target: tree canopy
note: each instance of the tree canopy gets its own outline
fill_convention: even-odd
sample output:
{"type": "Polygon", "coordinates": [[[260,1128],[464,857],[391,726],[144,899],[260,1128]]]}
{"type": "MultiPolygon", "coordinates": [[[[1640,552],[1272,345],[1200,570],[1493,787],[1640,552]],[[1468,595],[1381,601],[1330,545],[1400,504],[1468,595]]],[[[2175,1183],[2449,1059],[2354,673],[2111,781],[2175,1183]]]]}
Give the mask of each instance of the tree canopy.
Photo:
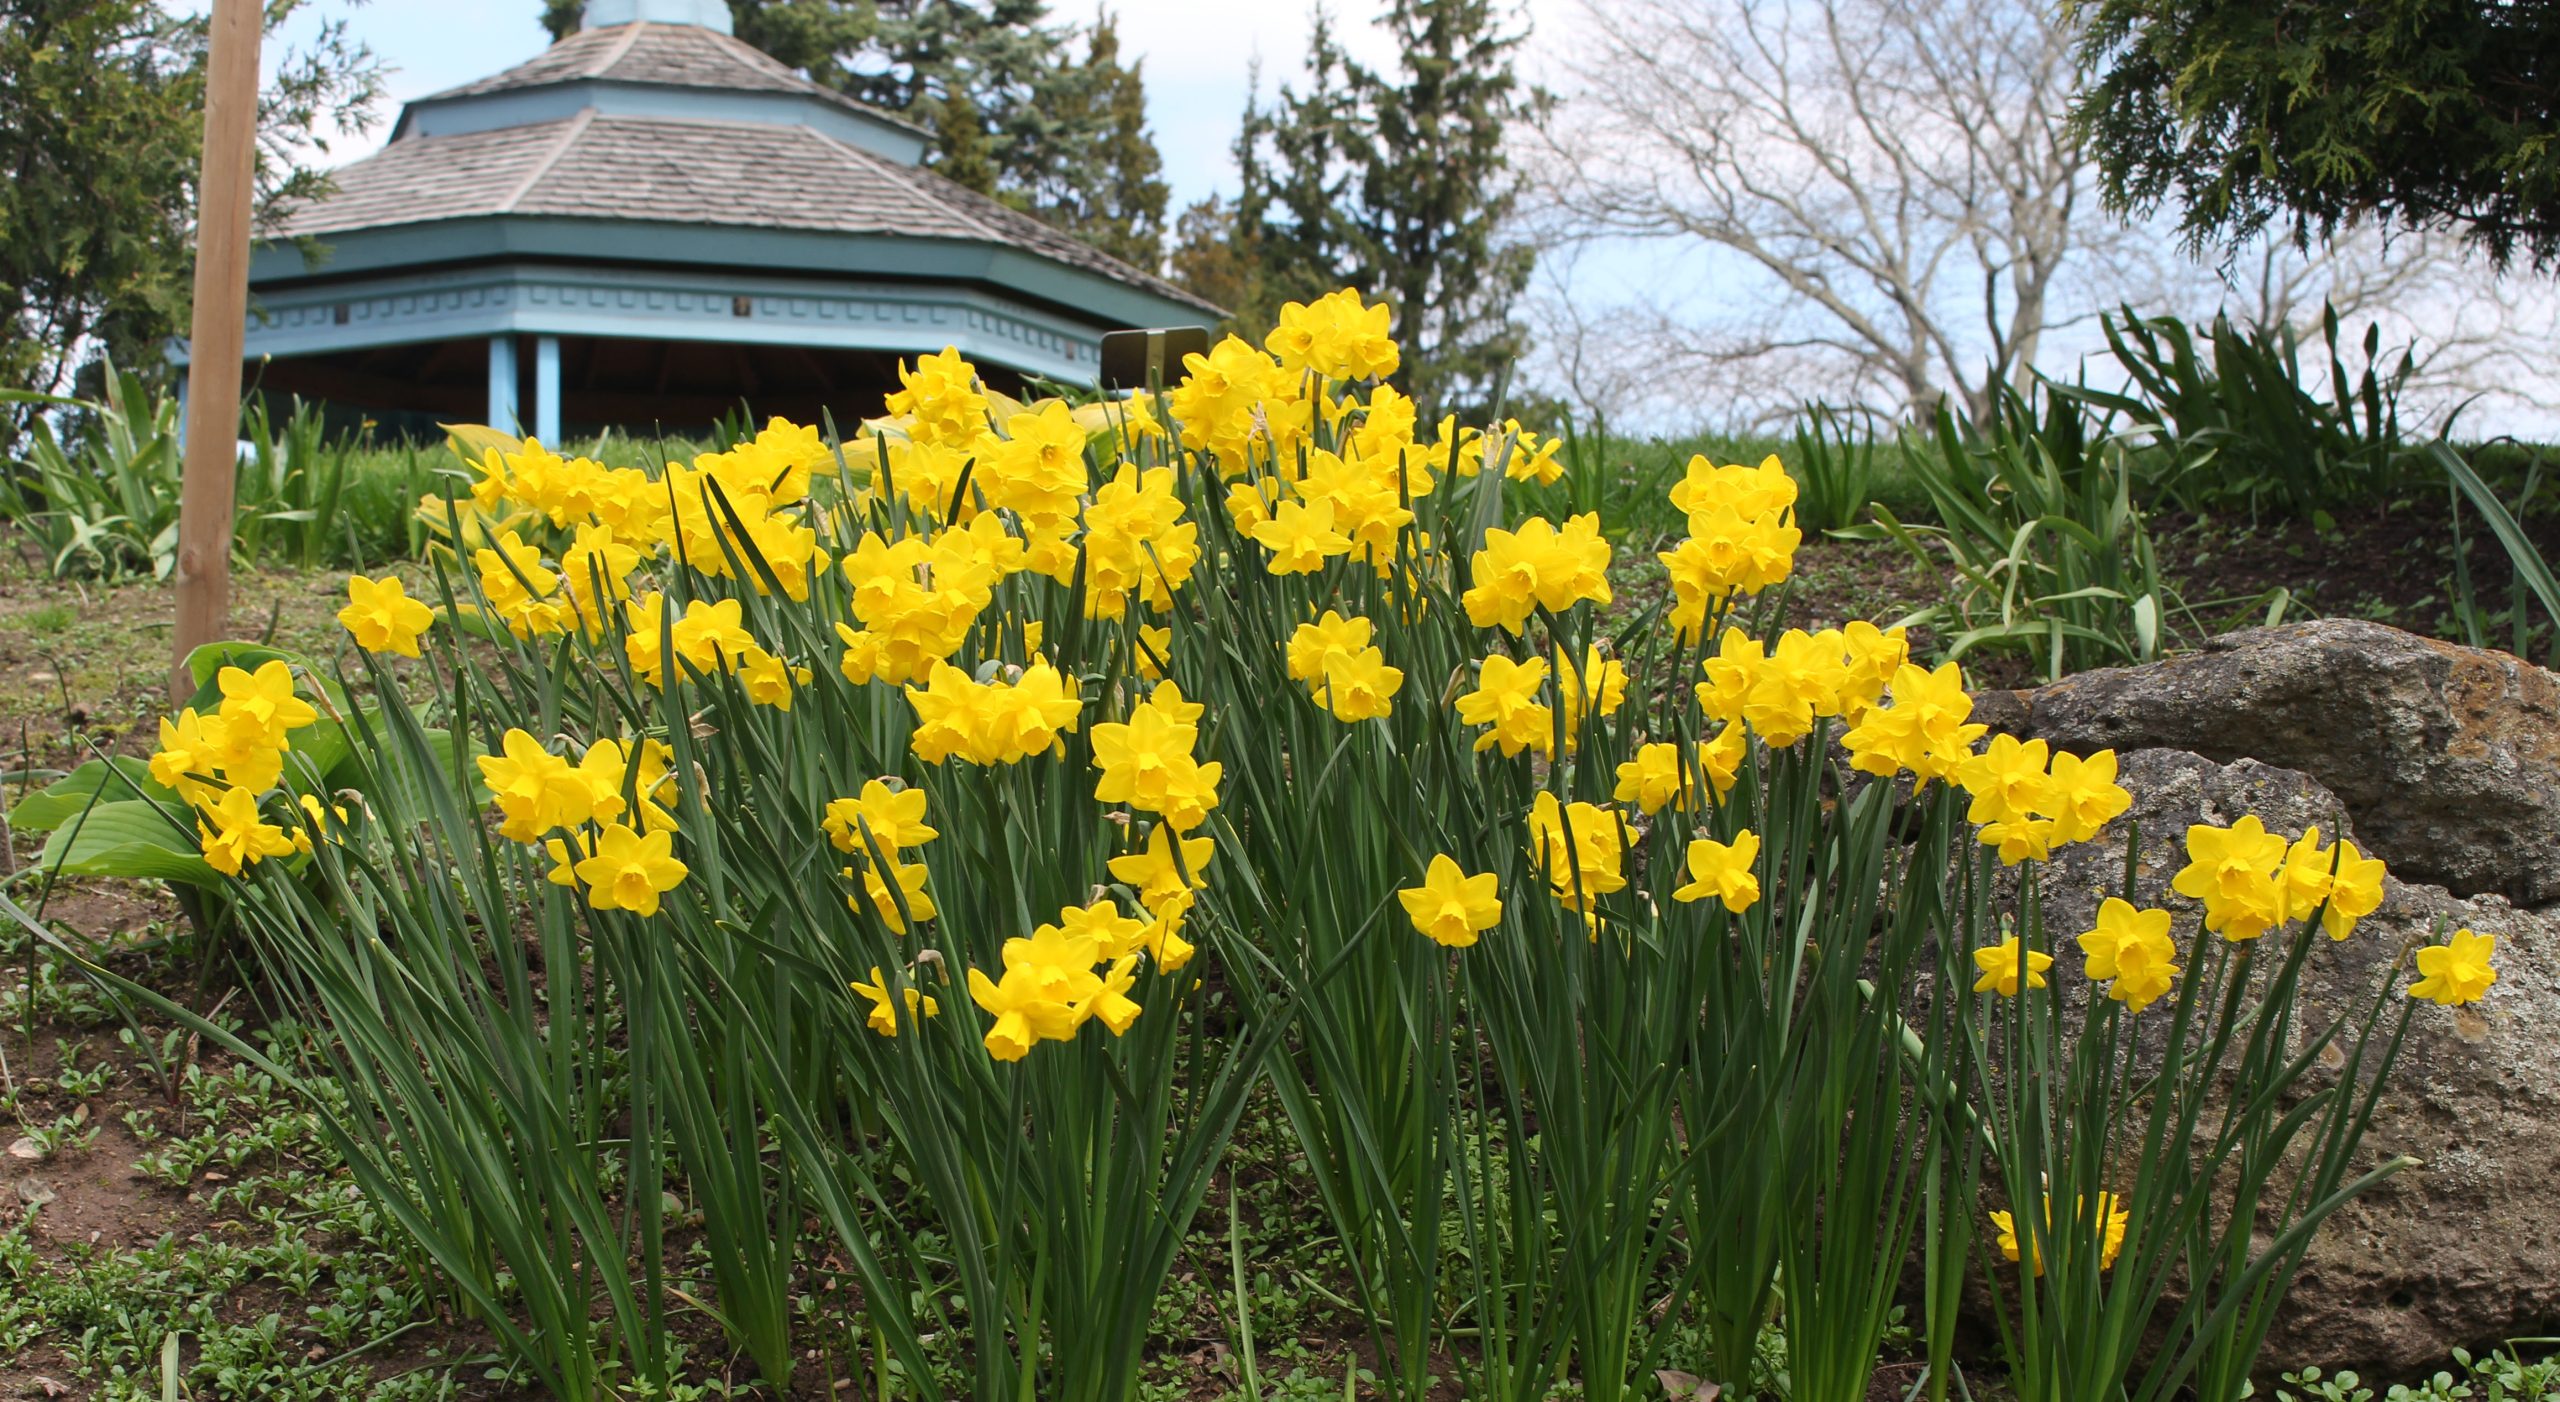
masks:
{"type": "Polygon", "coordinates": [[[2560,3],[2524,0],[2075,0],[2089,84],[2076,116],[2099,161],[2109,203],[2137,213],[2172,206],[2195,247],[2235,246],[2274,226],[2301,243],[2364,216],[2400,227],[2456,230],[2504,265],[2520,251],[2539,268],[2560,257],[2560,3]]]}
{"type": "MultiPolygon", "coordinates": [[[[1116,20],[1104,11],[1088,26],[1051,23],[1047,0],[729,0],[737,36],[820,83],[916,122],[932,134],[926,164],[950,179],[1050,221],[1124,260],[1151,270],[1161,263],[1167,196],[1159,155],[1146,128],[1143,79],[1137,64],[1122,62],[1116,20]]],[[[556,38],[576,29],[584,0],[545,0],[544,22],[556,38]]]]}
{"type": "MultiPolygon", "coordinates": [[[[61,393],[104,355],[146,372],[161,365],[160,347],[186,326],[190,297],[193,216],[201,143],[206,20],[172,13],[156,0],[0,0],[0,384],[61,393]]],[[[330,135],[362,128],[380,91],[379,65],[335,23],[324,24],[312,45],[287,52],[261,99],[258,192],[262,222],[288,202],[326,188],[316,161],[330,135]]],[[[269,33],[300,7],[300,0],[269,0],[269,33]]],[[[0,418],[0,442],[19,420],[0,418]]]]}

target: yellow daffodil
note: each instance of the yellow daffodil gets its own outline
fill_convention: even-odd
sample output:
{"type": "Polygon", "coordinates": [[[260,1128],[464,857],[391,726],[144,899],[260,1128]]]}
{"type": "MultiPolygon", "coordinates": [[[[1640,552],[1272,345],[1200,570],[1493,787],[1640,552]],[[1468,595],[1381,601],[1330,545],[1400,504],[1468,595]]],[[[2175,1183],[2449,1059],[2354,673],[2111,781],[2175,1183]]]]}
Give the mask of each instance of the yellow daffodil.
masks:
{"type": "Polygon", "coordinates": [[[336,616],[358,646],[368,652],[389,652],[412,658],[420,656],[419,639],[434,620],[434,610],[424,603],[407,597],[404,582],[394,575],[377,580],[352,574],[347,581],[349,602],[336,616]]]}
{"type": "Polygon", "coordinates": [[[644,917],[656,915],[662,896],[678,887],[689,873],[685,864],[671,855],[672,835],[664,830],[642,834],[619,822],[606,826],[594,844],[593,854],[575,864],[575,874],[588,890],[590,903],[596,910],[626,910],[644,917]]]}
{"type": "Polygon", "coordinates": [[[1468,875],[1451,856],[1437,853],[1430,862],[1421,885],[1399,890],[1398,897],[1416,931],[1447,948],[1464,948],[1476,944],[1481,934],[1499,922],[1502,911],[1497,876],[1491,873],[1468,875]]]}
{"type": "Polygon", "coordinates": [[[1975,992],[1994,992],[2004,997],[2016,997],[2023,990],[2046,987],[2045,971],[2055,962],[2050,954],[2025,949],[2019,937],[2012,935],[1997,945],[1974,949],[1972,956],[1980,974],[1974,986],[1975,992]]]}
{"type": "Polygon", "coordinates": [[[1745,829],[1729,844],[1702,837],[1691,841],[1684,857],[1689,880],[1673,891],[1674,900],[1686,903],[1712,898],[1720,901],[1730,913],[1739,914],[1749,909],[1762,895],[1755,869],[1761,846],[1758,834],[1745,829]]]}
{"type": "Polygon", "coordinates": [[[2409,996],[2455,1007],[2480,1001],[2499,977],[2492,963],[2497,938],[2464,928],[2454,931],[2445,944],[2425,946],[2416,952],[2416,966],[2421,978],[2406,990],[2409,996]]]}

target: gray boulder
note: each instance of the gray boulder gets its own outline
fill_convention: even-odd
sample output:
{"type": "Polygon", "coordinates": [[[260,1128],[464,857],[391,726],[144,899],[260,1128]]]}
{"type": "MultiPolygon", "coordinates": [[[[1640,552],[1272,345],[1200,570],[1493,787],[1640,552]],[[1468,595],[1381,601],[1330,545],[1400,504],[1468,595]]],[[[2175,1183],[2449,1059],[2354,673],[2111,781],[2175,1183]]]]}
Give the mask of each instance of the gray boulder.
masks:
{"type": "Polygon", "coordinates": [[[2249,758],[2307,774],[2342,803],[2365,847],[2410,880],[2434,883],[2461,897],[2494,892],[2529,908],[2560,901],[2560,677],[2505,653],[2459,647],[2362,620],[2330,619],[2240,632],[2215,640],[2199,653],[2144,666],[2087,672],[2037,690],[1982,695],[1977,716],[1999,729],[2082,753],[2104,748],[2184,750],[2220,762],[2249,758]]]}
{"type": "MultiPolygon", "coordinates": [[[[2305,974],[2305,996],[2326,1022],[2411,949],[2459,926],[2497,935],[2499,979],[2483,1003],[2458,1010],[2420,1005],[2363,1150],[2367,1165],[2404,1152],[2422,1161],[2332,1217],[2316,1240],[2262,1360],[2269,1374],[2308,1365],[2356,1367],[2387,1376],[2442,1360],[2452,1348],[2553,1333],[2560,1320],[2560,1055],[2560,917],[2520,910],[2495,893],[2460,899],[2438,886],[2403,881],[2396,860],[2384,906],[2342,944],[2320,941],[2305,974]]],[[[2190,823],[2226,824],[2250,813],[2289,838],[2316,822],[2327,836],[2345,830],[2371,852],[2364,812],[2342,815],[2340,798],[2308,775],[2248,760],[2224,765],[2191,753],[2154,749],[2120,754],[2120,774],[2135,803],[2098,841],[2057,851],[2045,886],[2049,924],[2059,947],[2094,924],[2095,904],[2123,884],[2128,833],[2140,832],[2136,902],[2176,910],[2181,944],[2201,937],[2191,903],[2168,892],[2190,823]]],[[[2078,959],[2066,953],[2059,966],[2066,997],[2076,992],[2078,959]]]]}

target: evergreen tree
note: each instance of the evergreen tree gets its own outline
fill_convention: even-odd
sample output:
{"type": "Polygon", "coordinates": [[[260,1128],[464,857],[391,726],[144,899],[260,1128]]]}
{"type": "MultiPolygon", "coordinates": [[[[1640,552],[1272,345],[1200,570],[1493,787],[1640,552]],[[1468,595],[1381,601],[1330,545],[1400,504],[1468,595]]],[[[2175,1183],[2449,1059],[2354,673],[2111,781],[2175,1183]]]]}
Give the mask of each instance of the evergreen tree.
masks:
{"type": "Polygon", "coordinates": [[[2505,265],[2520,249],[2537,269],[2560,266],[2560,5],[2547,0],[2402,0],[2365,6],[2324,0],[2075,0],[2066,11],[2084,26],[2082,58],[2090,81],[2074,115],[2100,163],[2108,203],[2138,212],[2171,206],[2192,246],[2236,246],[2272,226],[2305,243],[2365,216],[2409,228],[2455,230],[2505,265]]]}
{"type": "Polygon", "coordinates": [[[1116,18],[1100,11],[1086,37],[1085,56],[1076,69],[1077,81],[1062,97],[1067,109],[1059,114],[1059,127],[1073,138],[1053,145],[1051,163],[1034,195],[1035,205],[1050,211],[1057,222],[1100,248],[1138,267],[1153,269],[1163,262],[1164,221],[1169,193],[1160,156],[1147,129],[1143,78],[1138,65],[1121,63],[1116,18]]]}
{"type": "MultiPolygon", "coordinates": [[[[0,387],[92,392],[101,355],[150,376],[166,370],[161,348],[187,325],[191,293],[194,206],[202,137],[207,21],[149,0],[0,0],[0,387]]],[[[282,46],[261,91],[256,194],[261,229],[290,203],[326,192],[327,176],[312,158],[334,135],[362,130],[381,88],[381,70],[372,53],[348,37],[343,21],[328,21],[300,45],[282,46]]],[[[0,449],[37,407],[0,404],[0,449]]],[[[291,0],[265,6],[268,43],[303,6],[291,0]]]]}
{"type": "MultiPolygon", "coordinates": [[[[1137,66],[1121,62],[1116,23],[1104,13],[1089,27],[1049,24],[1047,0],[729,0],[737,36],[820,83],[915,122],[930,134],[925,162],[940,174],[1051,222],[1126,260],[1151,270],[1159,264],[1167,200],[1159,156],[1145,125],[1144,86],[1137,66]]],[[[575,29],[583,0],[546,0],[545,22],[556,38],[575,29]]]]}
{"type": "Polygon", "coordinates": [[[1271,110],[1249,101],[1236,149],[1242,189],[1232,206],[1194,206],[1172,264],[1186,276],[1222,278],[1218,295],[1248,329],[1270,325],[1279,305],[1347,285],[1392,304],[1406,390],[1437,411],[1481,401],[1498,372],[1524,350],[1526,334],[1510,314],[1534,267],[1534,251],[1504,229],[1522,184],[1508,164],[1505,143],[1511,124],[1534,114],[1548,99],[1517,81],[1512,58],[1526,35],[1497,0],[1394,0],[1382,21],[1400,58],[1392,71],[1376,71],[1349,58],[1321,11],[1314,23],[1303,85],[1284,87],[1271,110]],[[1223,236],[1224,255],[1194,240],[1223,236]]]}

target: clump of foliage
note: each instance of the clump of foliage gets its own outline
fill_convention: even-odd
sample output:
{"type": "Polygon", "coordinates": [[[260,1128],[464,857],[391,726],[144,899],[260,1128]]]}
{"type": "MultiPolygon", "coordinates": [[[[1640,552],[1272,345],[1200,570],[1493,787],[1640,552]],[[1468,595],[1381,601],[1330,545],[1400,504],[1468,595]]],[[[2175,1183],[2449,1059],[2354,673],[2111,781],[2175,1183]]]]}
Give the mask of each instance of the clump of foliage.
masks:
{"type": "MultiPolygon", "coordinates": [[[[103,366],[104,396],[93,402],[0,390],[0,402],[41,403],[57,417],[31,419],[21,453],[0,478],[0,519],[25,530],[57,576],[167,578],[175,564],[183,469],[179,447],[180,406],[175,396],[153,395],[140,374],[103,366]]],[[[412,449],[375,449],[361,435],[330,436],[321,410],[296,398],[283,416],[262,396],[250,404],[242,429],[248,449],[235,468],[233,553],[242,562],[273,560],[311,567],[325,562],[362,568],[410,553],[420,533],[409,517],[428,475],[412,449]]]]}
{"type": "Polygon", "coordinates": [[[2144,318],[2127,306],[2100,319],[2110,354],[2131,380],[2121,393],[2058,385],[2053,390],[2109,418],[2120,417],[2153,448],[2140,458],[2146,493],[2191,510],[2241,509],[2307,517],[2349,504],[2379,500],[2402,484],[2410,455],[2399,416],[2399,400],[2416,363],[2411,352],[2386,359],[2379,324],[2369,325],[2362,340],[2363,370],[2355,375],[2341,346],[2341,322],[2334,307],[2324,307],[2321,325],[2329,374],[2325,397],[2306,384],[2299,340],[2290,328],[2235,324],[2225,315],[2198,329],[2175,317],[2144,318]]]}

